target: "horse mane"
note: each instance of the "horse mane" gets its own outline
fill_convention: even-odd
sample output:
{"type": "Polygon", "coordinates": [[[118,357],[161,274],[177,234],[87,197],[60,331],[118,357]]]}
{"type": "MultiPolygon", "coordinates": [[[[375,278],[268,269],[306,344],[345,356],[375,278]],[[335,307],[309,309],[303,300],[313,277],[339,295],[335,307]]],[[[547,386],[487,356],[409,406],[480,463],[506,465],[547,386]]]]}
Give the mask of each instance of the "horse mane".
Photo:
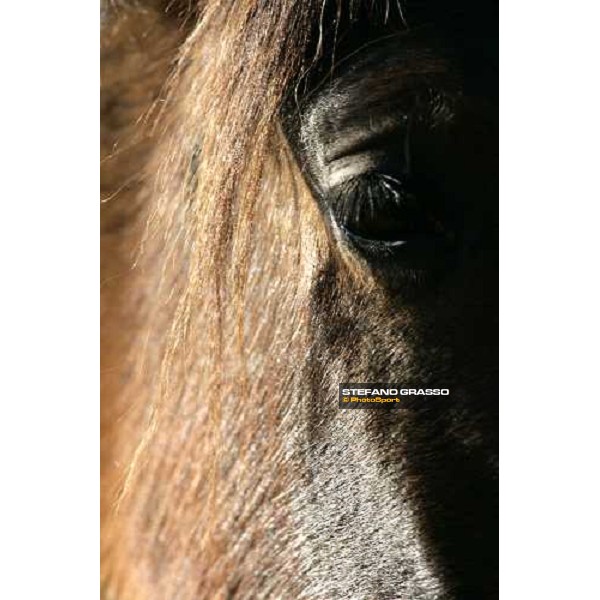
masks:
{"type": "Polygon", "coordinates": [[[317,216],[299,227],[299,178],[292,174],[289,153],[277,131],[277,116],[286,87],[299,68],[314,16],[312,3],[236,1],[231,3],[207,2],[181,22],[159,4],[113,3],[106,7],[103,61],[103,259],[103,413],[102,417],[103,487],[103,593],[106,598],[225,597],[240,585],[249,592],[257,579],[258,551],[285,512],[280,506],[264,508],[283,489],[293,467],[282,453],[279,431],[289,407],[277,405],[282,390],[267,391],[266,381],[281,382],[279,359],[297,345],[306,311],[294,295],[307,281],[302,264],[316,264],[315,239],[320,226],[317,216]],[[261,273],[252,275],[253,234],[267,223],[272,227],[270,247],[262,247],[261,273]],[[286,326],[272,331],[282,300],[287,307],[286,326]],[[270,354],[264,364],[252,364],[257,346],[270,354]],[[292,286],[281,279],[281,268],[297,271],[292,286]],[[258,304],[254,311],[247,309],[250,292],[258,304]]]}

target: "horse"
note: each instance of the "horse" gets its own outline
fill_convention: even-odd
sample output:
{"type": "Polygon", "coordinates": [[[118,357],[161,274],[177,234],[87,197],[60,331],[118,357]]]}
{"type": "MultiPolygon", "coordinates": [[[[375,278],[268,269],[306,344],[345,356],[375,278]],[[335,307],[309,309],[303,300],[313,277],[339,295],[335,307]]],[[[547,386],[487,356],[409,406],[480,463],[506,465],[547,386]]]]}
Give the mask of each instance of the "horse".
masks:
{"type": "Polygon", "coordinates": [[[303,0],[205,0],[198,3],[160,0],[105,0],[101,10],[101,492],[101,593],[104,600],[322,599],[487,600],[498,596],[498,251],[497,4],[464,0],[303,0]],[[417,398],[394,409],[343,409],[337,399],[343,382],[417,389],[448,389],[449,396],[417,398]]]}

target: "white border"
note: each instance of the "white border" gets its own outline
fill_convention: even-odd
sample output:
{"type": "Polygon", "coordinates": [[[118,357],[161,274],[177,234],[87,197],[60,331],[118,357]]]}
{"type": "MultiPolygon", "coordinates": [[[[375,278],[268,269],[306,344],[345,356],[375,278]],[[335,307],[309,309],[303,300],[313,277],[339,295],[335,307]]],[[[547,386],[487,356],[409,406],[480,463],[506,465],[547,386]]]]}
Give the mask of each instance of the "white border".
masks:
{"type": "Polygon", "coordinates": [[[1,387],[0,446],[0,506],[1,598],[80,600],[99,597],[99,248],[98,160],[99,9],[97,2],[64,1],[4,2],[0,22],[1,123],[0,292],[1,387]]]}
{"type": "Polygon", "coordinates": [[[599,140],[598,27],[600,11],[596,3],[521,2],[501,1],[500,155],[501,307],[501,390],[500,505],[501,597],[510,600],[585,598],[598,594],[595,576],[599,530],[598,451],[596,442],[599,418],[598,365],[599,259],[599,140]]]}

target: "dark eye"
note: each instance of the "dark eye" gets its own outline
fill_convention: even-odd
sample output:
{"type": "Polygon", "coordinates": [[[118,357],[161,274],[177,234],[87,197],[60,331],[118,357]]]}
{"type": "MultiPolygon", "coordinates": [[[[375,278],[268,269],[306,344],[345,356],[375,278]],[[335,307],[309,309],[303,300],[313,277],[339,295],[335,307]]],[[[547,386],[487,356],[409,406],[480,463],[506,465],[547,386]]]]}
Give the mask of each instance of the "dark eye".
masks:
{"type": "Polygon", "coordinates": [[[345,233],[368,240],[392,243],[402,243],[416,240],[425,236],[443,235],[448,233],[439,215],[436,215],[432,207],[427,206],[411,186],[410,181],[387,173],[371,172],[348,180],[338,185],[330,196],[329,201],[331,205],[332,216],[345,233]]]}
{"type": "Polygon", "coordinates": [[[457,256],[465,235],[465,203],[472,195],[463,193],[469,181],[477,188],[478,157],[481,135],[466,135],[470,122],[479,123],[477,115],[472,119],[471,99],[465,95],[460,61],[453,50],[443,47],[431,49],[415,39],[414,44],[402,36],[395,36],[380,46],[371,48],[361,57],[350,60],[310,93],[299,108],[297,121],[290,117],[287,132],[306,179],[338,242],[344,247],[360,253],[373,266],[385,263],[386,268],[443,265],[457,256]]]}
{"type": "MultiPolygon", "coordinates": [[[[455,234],[449,218],[447,203],[436,176],[442,169],[431,160],[442,145],[447,123],[452,119],[451,104],[442,93],[432,89],[407,91],[396,98],[392,117],[388,117],[389,125],[378,131],[372,122],[356,128],[346,144],[343,139],[333,143],[327,159],[327,186],[325,196],[332,218],[344,234],[364,240],[397,246],[430,238],[450,238],[455,234]]],[[[439,161],[448,162],[442,155],[439,161]]]]}

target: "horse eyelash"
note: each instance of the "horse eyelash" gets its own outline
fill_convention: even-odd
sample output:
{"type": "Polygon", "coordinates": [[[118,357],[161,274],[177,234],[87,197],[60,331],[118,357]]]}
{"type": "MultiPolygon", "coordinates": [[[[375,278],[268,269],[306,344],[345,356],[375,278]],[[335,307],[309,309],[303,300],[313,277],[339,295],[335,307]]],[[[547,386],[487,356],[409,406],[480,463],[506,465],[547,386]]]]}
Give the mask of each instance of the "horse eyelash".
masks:
{"type": "Polygon", "coordinates": [[[333,212],[342,224],[353,223],[359,224],[365,213],[369,209],[371,218],[375,217],[379,209],[385,206],[389,206],[393,201],[399,208],[403,201],[401,193],[401,181],[392,175],[376,172],[373,172],[349,179],[338,186],[332,205],[333,212]]]}

